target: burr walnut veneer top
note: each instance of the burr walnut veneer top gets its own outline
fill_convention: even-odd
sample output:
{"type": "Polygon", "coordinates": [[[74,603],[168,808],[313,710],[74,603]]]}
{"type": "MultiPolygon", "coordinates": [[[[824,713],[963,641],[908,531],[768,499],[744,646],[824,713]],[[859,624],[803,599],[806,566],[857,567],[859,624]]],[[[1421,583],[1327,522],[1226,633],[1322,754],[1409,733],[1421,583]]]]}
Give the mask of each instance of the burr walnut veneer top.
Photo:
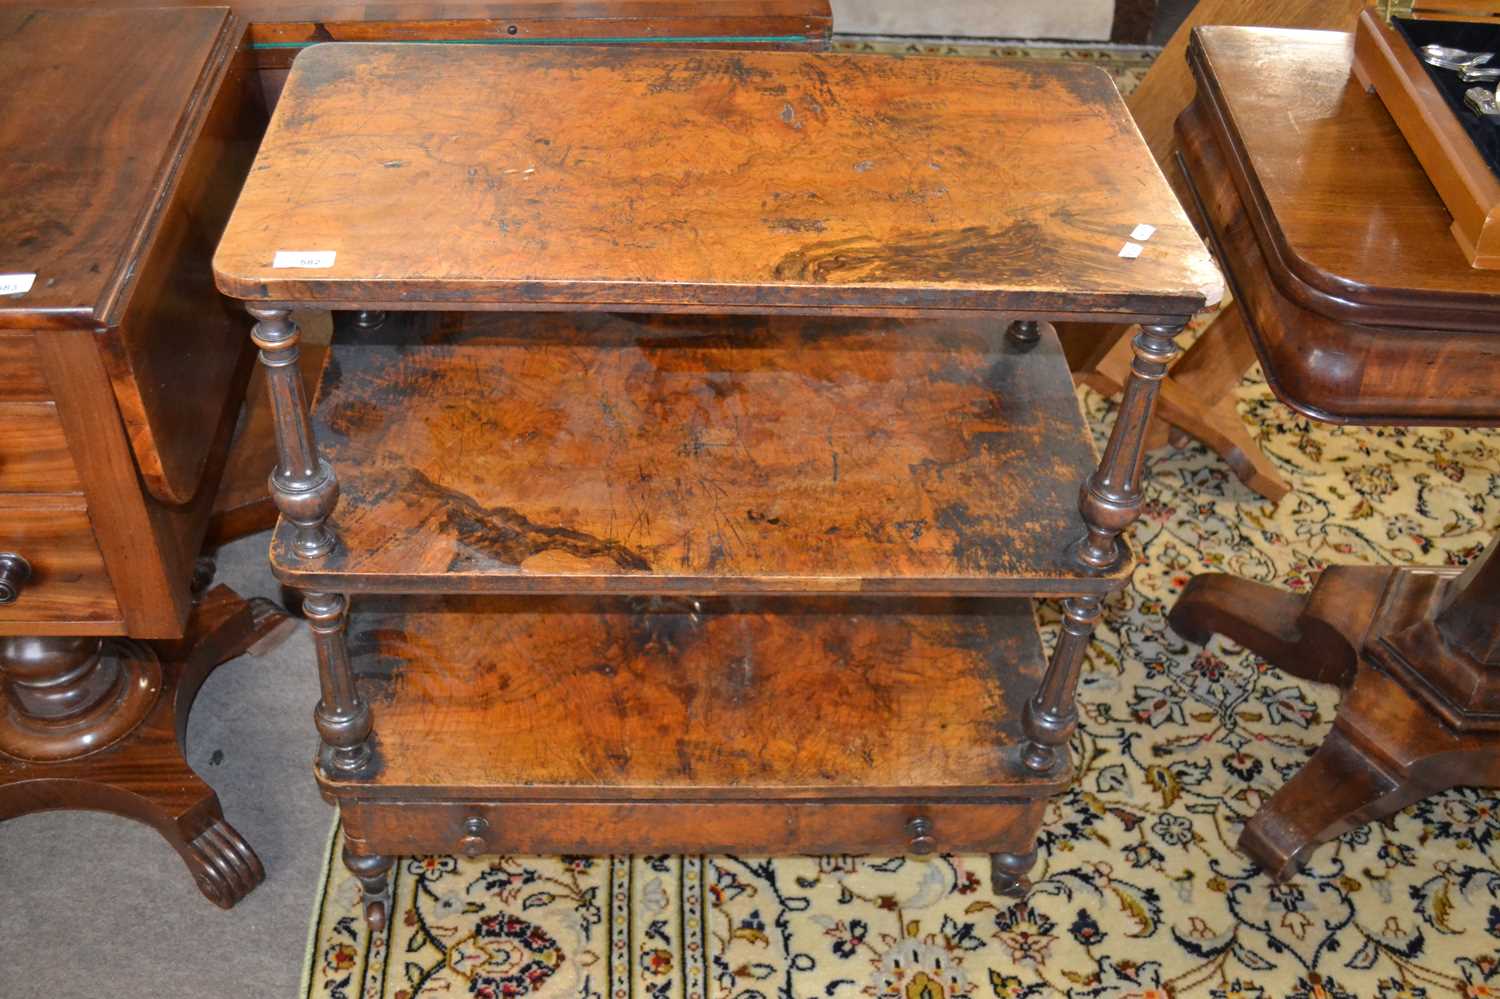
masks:
{"type": "Polygon", "coordinates": [[[214,263],[219,286],[238,299],[336,306],[615,309],[625,307],[711,311],[799,309],[908,314],[958,308],[1048,315],[1181,317],[1218,295],[1219,275],[1102,70],[1076,66],[804,53],[600,48],[497,48],[410,44],[314,45],[299,56],[214,263]],[[335,251],[333,266],[315,269],[273,268],[277,250],[335,251]],[[1139,259],[1120,258],[1121,247],[1140,222],[1157,227],[1139,259]]]}

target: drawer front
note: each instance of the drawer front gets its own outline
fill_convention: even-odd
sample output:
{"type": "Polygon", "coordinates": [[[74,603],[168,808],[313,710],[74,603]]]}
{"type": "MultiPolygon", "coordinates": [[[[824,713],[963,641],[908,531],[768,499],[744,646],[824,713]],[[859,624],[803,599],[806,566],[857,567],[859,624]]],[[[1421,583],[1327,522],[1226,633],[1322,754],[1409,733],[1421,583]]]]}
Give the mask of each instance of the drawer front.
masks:
{"type": "Polygon", "coordinates": [[[31,574],[14,602],[0,605],[0,634],[123,634],[123,619],[82,501],[42,503],[27,506],[9,505],[9,498],[0,500],[0,552],[18,553],[30,564],[31,574]]]}
{"type": "Polygon", "coordinates": [[[0,493],[81,493],[82,487],[55,404],[51,402],[0,402],[0,493]]]}
{"type": "Polygon", "coordinates": [[[367,852],[397,855],[420,853],[496,853],[600,855],[625,851],[637,853],[841,853],[914,854],[922,852],[1025,852],[1031,850],[1042,819],[1043,800],[973,804],[773,802],[596,802],[426,803],[347,799],[339,802],[346,833],[367,852]]]}
{"type": "Polygon", "coordinates": [[[37,353],[33,334],[16,332],[0,331],[0,401],[44,401],[53,398],[45,380],[37,353]]]}

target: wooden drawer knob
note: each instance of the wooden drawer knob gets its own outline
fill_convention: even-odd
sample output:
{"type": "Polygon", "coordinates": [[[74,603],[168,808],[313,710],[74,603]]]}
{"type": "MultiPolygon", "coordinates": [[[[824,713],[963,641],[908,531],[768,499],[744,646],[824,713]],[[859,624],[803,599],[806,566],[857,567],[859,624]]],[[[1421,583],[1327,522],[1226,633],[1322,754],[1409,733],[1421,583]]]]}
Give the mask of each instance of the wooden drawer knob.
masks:
{"type": "Polygon", "coordinates": [[[936,849],[936,841],[933,834],[933,823],[928,817],[917,817],[910,820],[907,824],[907,832],[909,836],[909,852],[914,855],[923,856],[932,854],[936,849]]]}
{"type": "Polygon", "coordinates": [[[477,816],[471,816],[465,820],[463,827],[465,835],[458,841],[458,848],[461,853],[470,858],[478,857],[488,851],[488,845],[484,835],[488,829],[488,823],[484,818],[477,816]]]}
{"type": "Polygon", "coordinates": [[[10,552],[0,552],[0,604],[10,604],[18,599],[24,585],[31,577],[31,566],[21,555],[10,552]]]}

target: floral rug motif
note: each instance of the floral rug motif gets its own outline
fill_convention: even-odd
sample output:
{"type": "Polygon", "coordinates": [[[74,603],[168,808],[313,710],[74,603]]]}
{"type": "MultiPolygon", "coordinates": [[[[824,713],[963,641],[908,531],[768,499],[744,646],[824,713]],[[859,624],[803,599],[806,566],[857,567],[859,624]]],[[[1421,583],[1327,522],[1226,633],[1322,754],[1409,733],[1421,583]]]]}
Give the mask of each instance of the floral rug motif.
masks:
{"type": "MultiPolygon", "coordinates": [[[[1472,788],[1444,793],[1318,849],[1304,874],[1283,887],[1262,876],[1233,847],[1243,820],[1299,767],[1327,730],[1338,702],[1334,689],[1293,679],[1218,637],[1207,649],[1190,645],[1169,631],[1164,615],[1192,573],[1218,569],[1303,592],[1330,563],[1457,565],[1477,554],[1500,523],[1500,436],[1488,431],[1337,428],[1305,419],[1274,400],[1257,372],[1239,388],[1242,414],[1295,489],[1277,506],[1243,488],[1220,459],[1199,445],[1150,454],[1148,504],[1133,536],[1144,557],[1131,586],[1109,603],[1079,691],[1083,722],[1073,746],[1078,780],[1048,811],[1034,887],[1023,901],[991,894],[987,858],[785,857],[412,857],[398,861],[391,928],[372,940],[358,914],[356,885],[338,862],[335,834],[310,941],[306,995],[320,999],[531,996],[540,999],[955,999],[959,997],[1394,997],[1500,996],[1500,799],[1472,788]]],[[[1084,390],[1084,406],[1102,439],[1114,407],[1084,390]]],[[[1045,641],[1056,639],[1057,609],[1042,605],[1045,641]]]]}

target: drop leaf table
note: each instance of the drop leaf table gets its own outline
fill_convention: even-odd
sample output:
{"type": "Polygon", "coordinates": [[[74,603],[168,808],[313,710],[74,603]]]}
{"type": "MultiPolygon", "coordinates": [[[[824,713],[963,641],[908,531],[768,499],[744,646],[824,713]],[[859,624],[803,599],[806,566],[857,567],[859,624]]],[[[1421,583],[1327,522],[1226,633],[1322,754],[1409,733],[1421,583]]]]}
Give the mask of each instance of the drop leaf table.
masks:
{"type": "Polygon", "coordinates": [[[1134,562],[1121,534],[1139,511],[1143,433],[1177,333],[1221,280],[1105,75],[1094,68],[774,52],[317,45],[299,56],[214,262],[220,289],[246,302],[276,408],[278,525],[270,554],[279,579],[304,592],[321,674],[319,780],[346,824],[346,862],[366,886],[368,919],[385,920],[390,857],[409,852],[812,851],[989,851],[997,890],[1024,886],[1045,801],[1067,785],[1075,684],[1104,598],[1126,582],[1134,562]],[[1050,319],[1141,323],[1134,371],[1102,461],[1095,457],[1050,319]],[[301,393],[294,307],[343,309],[313,405],[301,393]],[[1063,599],[1062,637],[1045,662],[1029,600],[1063,599]],[[1157,227],[1137,257],[1120,252],[1139,223],[1157,227]]]}
{"type": "Polygon", "coordinates": [[[215,290],[209,262],[266,120],[245,49],[245,25],[225,7],[71,10],[0,8],[0,359],[0,820],[47,809],[96,809],[150,823],[180,853],[205,896],[227,908],[261,881],[261,862],[225,819],[214,791],[187,766],[181,746],[189,708],[208,671],[267,640],[288,618],[267,601],[244,601],[223,586],[204,592],[211,575],[198,558],[254,355],[245,345],[246,317],[215,290]]]}

